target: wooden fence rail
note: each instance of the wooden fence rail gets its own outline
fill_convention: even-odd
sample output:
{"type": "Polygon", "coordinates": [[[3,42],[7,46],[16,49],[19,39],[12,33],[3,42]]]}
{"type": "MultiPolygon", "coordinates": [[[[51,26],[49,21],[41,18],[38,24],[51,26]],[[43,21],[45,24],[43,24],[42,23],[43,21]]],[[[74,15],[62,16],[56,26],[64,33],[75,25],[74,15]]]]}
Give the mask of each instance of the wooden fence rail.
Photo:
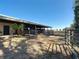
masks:
{"type": "Polygon", "coordinates": [[[72,53],[72,59],[78,59],[78,54],[79,52],[76,51],[74,47],[74,45],[78,45],[77,44],[74,37],[75,37],[74,34],[74,30],[69,29],[65,29],[65,43],[70,45],[72,50],[73,55],[72,53]]]}

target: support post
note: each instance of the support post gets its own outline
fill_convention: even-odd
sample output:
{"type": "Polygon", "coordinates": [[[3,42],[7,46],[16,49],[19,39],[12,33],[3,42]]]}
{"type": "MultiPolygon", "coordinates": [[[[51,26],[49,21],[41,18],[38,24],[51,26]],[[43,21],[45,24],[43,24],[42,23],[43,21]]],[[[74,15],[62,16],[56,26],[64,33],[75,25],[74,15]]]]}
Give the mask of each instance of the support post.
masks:
{"type": "Polygon", "coordinates": [[[65,28],[65,45],[67,42],[67,30],[65,28]]]}
{"type": "Polygon", "coordinates": [[[71,31],[69,29],[69,41],[68,39],[69,43],[70,45],[71,35],[71,31]]]}
{"type": "Polygon", "coordinates": [[[37,27],[35,25],[35,35],[37,35],[37,27]]]}

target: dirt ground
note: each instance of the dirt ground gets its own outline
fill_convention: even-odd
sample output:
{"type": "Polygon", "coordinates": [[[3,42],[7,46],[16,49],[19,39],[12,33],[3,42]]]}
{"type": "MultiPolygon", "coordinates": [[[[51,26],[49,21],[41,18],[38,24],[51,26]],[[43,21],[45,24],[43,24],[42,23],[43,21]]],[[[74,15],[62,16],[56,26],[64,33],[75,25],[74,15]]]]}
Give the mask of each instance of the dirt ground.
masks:
{"type": "Polygon", "coordinates": [[[29,39],[29,40],[25,37],[16,37],[12,38],[2,39],[0,41],[0,59],[64,59],[62,58],[66,59],[66,58],[68,55],[68,58],[67,59],[70,59],[69,54],[70,56],[71,52],[70,50],[66,51],[67,52],[67,56],[66,57],[66,53],[62,51],[64,51],[68,49],[68,46],[64,45],[65,43],[64,39],[63,41],[64,38],[63,37],[55,36],[50,36],[50,37],[43,35],[38,35],[36,39],[29,39]]]}

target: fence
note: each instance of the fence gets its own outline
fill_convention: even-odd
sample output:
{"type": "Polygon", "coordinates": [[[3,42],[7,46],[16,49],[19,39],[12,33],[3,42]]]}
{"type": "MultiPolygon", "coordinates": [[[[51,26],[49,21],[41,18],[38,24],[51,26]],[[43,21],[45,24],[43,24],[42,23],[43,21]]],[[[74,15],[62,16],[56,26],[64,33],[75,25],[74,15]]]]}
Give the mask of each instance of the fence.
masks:
{"type": "Polygon", "coordinates": [[[68,44],[72,44],[73,45],[72,41],[74,40],[74,31],[69,29],[65,29],[65,43],[68,44]]]}
{"type": "Polygon", "coordinates": [[[75,34],[74,32],[76,31],[69,29],[65,29],[65,43],[70,45],[72,48],[71,47],[73,54],[72,55],[72,59],[78,59],[79,58],[78,54],[79,56],[79,53],[75,48],[74,46],[77,46],[76,40],[74,39],[76,39],[75,34]]]}

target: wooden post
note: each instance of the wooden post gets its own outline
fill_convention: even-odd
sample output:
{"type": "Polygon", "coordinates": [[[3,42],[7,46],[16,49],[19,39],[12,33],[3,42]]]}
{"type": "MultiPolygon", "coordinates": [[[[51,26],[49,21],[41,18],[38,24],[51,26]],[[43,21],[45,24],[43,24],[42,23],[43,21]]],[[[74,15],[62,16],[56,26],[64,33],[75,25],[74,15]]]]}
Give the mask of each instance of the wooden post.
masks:
{"type": "Polygon", "coordinates": [[[69,40],[68,41],[70,45],[71,43],[70,44],[71,37],[71,30],[69,30],[69,40]]]}
{"type": "Polygon", "coordinates": [[[29,40],[30,38],[30,28],[28,28],[29,34],[29,40]]]}
{"type": "Polygon", "coordinates": [[[73,45],[74,35],[74,31],[72,31],[71,42],[72,40],[71,44],[73,49],[73,45]]]}
{"type": "Polygon", "coordinates": [[[37,26],[35,26],[35,37],[36,39],[38,34],[37,31],[37,26]]]}
{"type": "Polygon", "coordinates": [[[35,35],[37,35],[37,27],[35,25],[35,35]]]}
{"type": "Polygon", "coordinates": [[[67,42],[66,43],[67,36],[67,30],[65,28],[65,45],[67,42]]]}

